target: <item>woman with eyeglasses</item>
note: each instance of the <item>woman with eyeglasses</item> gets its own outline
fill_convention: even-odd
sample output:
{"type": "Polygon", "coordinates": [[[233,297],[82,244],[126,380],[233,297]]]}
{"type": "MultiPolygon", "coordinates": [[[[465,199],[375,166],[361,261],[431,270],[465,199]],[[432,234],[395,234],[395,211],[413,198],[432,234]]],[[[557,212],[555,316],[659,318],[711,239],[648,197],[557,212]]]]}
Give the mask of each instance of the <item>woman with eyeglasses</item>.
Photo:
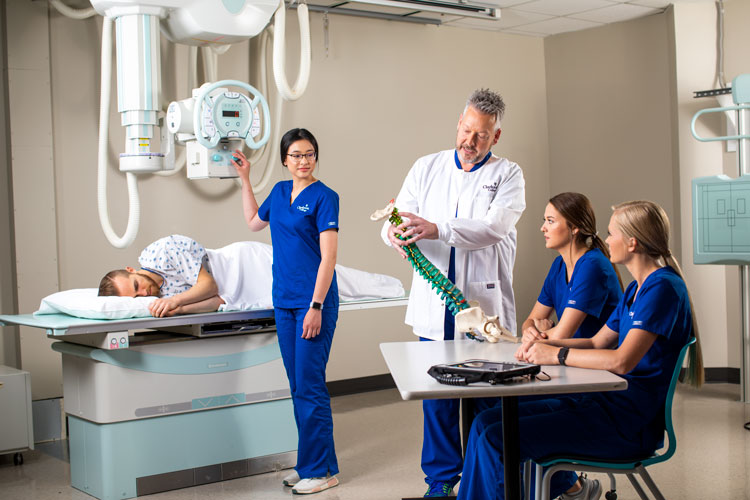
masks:
{"type": "Polygon", "coordinates": [[[338,314],[339,296],[334,269],[337,257],[339,196],[313,175],[318,157],[318,142],[307,129],[296,128],[287,132],[281,139],[280,154],[282,164],[288,169],[292,179],[278,182],[259,208],[249,179],[250,165],[242,151],[235,151],[235,167],[241,180],[244,216],[251,231],[259,231],[270,225],[273,246],[272,293],[279,346],[289,381],[298,433],[298,460],[294,471],[283,480],[284,486],[291,486],[294,494],[316,493],[338,485],[338,468],[334,445],[330,397],[325,384],[325,372],[338,314]]]}

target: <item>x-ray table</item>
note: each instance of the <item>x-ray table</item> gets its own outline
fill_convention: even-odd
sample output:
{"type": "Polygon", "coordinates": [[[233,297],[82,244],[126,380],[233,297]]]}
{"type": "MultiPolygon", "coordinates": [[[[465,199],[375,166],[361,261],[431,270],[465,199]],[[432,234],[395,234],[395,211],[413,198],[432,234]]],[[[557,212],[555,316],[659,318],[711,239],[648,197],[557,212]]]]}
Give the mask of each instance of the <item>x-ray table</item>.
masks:
{"type": "MultiPolygon", "coordinates": [[[[491,397],[501,397],[503,404],[503,426],[505,499],[521,499],[520,476],[520,453],[518,415],[518,396],[529,395],[551,395],[556,394],[623,390],[627,388],[626,380],[608,371],[556,366],[544,366],[543,371],[550,375],[551,381],[536,380],[494,385],[485,383],[466,386],[455,386],[440,384],[426,372],[432,365],[461,362],[470,359],[483,359],[502,362],[516,361],[514,356],[519,344],[504,342],[492,343],[467,340],[435,342],[401,342],[381,344],[381,350],[403,400],[439,399],[491,397]]],[[[464,433],[468,429],[464,420],[464,433]]]]}
{"type": "MultiPolygon", "coordinates": [[[[63,341],[51,344],[63,357],[63,398],[68,419],[72,486],[102,500],[117,500],[292,467],[296,461],[296,430],[290,393],[276,338],[272,309],[204,313],[163,318],[139,318],[120,320],[91,320],[62,315],[0,315],[0,325],[20,325],[43,329],[49,338],[63,341]]],[[[407,305],[406,298],[341,302],[340,311],[407,305]]]]}

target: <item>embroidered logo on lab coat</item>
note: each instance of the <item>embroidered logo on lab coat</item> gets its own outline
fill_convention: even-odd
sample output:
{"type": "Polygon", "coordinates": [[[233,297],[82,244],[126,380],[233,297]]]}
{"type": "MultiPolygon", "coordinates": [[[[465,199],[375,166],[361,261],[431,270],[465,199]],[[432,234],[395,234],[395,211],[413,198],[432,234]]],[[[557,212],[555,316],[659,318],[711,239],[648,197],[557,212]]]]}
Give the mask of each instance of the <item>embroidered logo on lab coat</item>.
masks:
{"type": "Polygon", "coordinates": [[[498,182],[493,182],[495,183],[483,185],[482,187],[483,189],[489,191],[487,192],[495,193],[497,190],[498,186],[498,182]]]}
{"type": "Polygon", "coordinates": [[[303,206],[298,205],[297,208],[300,211],[304,213],[308,212],[310,209],[309,205],[307,204],[306,204],[303,206]]]}

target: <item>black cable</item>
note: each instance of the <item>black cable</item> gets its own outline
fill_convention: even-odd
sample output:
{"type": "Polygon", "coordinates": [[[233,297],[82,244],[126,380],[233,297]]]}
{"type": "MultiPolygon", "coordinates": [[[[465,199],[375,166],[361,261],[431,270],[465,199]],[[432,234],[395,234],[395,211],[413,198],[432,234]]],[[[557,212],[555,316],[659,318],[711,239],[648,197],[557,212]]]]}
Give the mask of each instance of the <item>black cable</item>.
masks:
{"type": "Polygon", "coordinates": [[[750,431],[750,422],[746,422],[748,423],[745,423],[743,427],[747,430],[750,431]]]}
{"type": "Polygon", "coordinates": [[[450,374],[439,374],[433,376],[438,382],[449,385],[455,385],[459,386],[468,385],[468,381],[466,377],[450,374]]]}
{"type": "Polygon", "coordinates": [[[551,380],[551,376],[545,372],[543,371],[541,371],[539,375],[538,373],[535,377],[536,377],[536,380],[543,381],[549,381],[551,380]],[[547,378],[541,378],[540,375],[544,374],[547,378]]]}

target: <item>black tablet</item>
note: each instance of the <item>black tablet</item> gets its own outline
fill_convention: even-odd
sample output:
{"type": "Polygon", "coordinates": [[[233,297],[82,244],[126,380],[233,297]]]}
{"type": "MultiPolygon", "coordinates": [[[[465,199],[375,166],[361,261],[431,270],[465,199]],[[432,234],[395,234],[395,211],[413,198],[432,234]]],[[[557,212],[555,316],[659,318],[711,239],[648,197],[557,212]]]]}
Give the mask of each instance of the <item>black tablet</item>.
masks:
{"type": "Polygon", "coordinates": [[[471,359],[459,363],[434,365],[428,370],[428,374],[441,383],[451,385],[465,385],[477,382],[487,382],[491,384],[502,383],[518,377],[537,375],[541,370],[541,366],[533,364],[510,362],[496,362],[485,360],[471,359]]]}

